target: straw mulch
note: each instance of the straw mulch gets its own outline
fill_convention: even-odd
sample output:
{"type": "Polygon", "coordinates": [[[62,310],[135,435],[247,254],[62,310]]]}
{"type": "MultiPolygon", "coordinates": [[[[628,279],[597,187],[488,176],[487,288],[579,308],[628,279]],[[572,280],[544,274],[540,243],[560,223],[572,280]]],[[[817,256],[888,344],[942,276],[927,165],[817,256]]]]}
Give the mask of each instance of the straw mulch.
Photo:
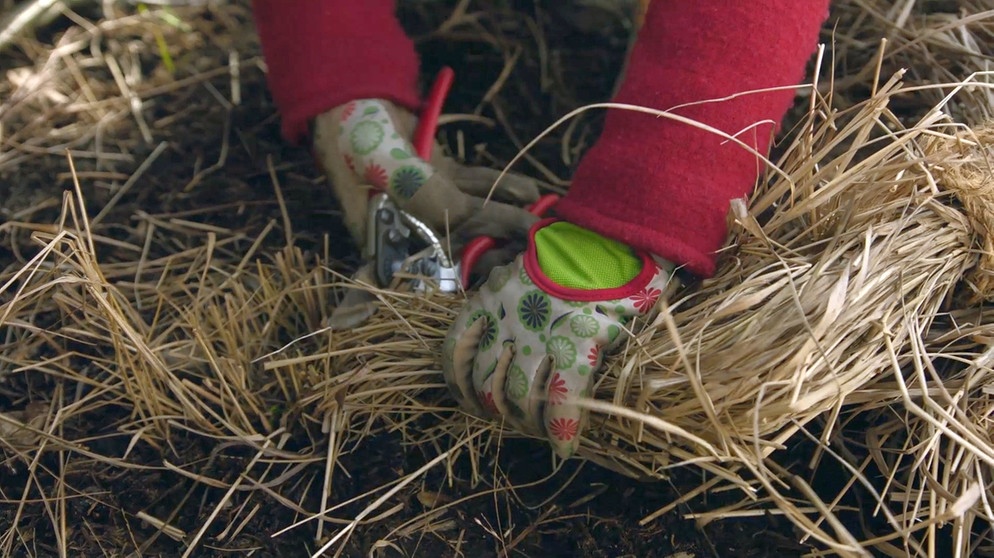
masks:
{"type": "MultiPolygon", "coordinates": [[[[514,451],[548,451],[455,410],[441,382],[435,355],[462,298],[378,290],[382,308],[368,324],[346,332],[323,327],[356,261],[306,155],[279,143],[244,5],[184,10],[154,10],[89,20],[79,16],[49,44],[24,39],[0,88],[1,176],[5,184],[4,269],[0,278],[0,442],[4,459],[0,545],[5,555],[69,554],[97,540],[104,553],[171,548],[192,556],[234,548],[276,553],[370,555],[477,552],[526,555],[541,548],[546,527],[569,516],[569,504],[529,504],[510,472],[514,451]],[[86,507],[122,514],[117,530],[94,531],[86,507]],[[119,486],[146,498],[138,510],[90,486],[119,486]],[[540,511],[514,517],[512,505],[540,511]],[[66,190],[60,199],[46,181],[66,190]]],[[[651,323],[641,323],[601,376],[581,456],[641,481],[682,479],[679,493],[638,515],[646,529],[676,513],[705,525],[767,515],[789,519],[796,540],[817,555],[968,556],[994,553],[990,476],[994,475],[993,321],[984,304],[994,296],[994,129],[985,124],[994,112],[994,14],[981,3],[843,1],[834,6],[826,43],[764,181],[752,199],[734,203],[729,242],[715,278],[686,287],[651,323]]],[[[468,78],[443,131],[455,154],[501,166],[549,122],[547,117],[608,96],[627,41],[625,16],[589,50],[565,51],[536,27],[558,21],[540,10],[495,14],[463,1],[454,8],[415,2],[402,15],[434,64],[465,42],[471,58],[504,61],[490,81],[468,78]],[[604,79],[562,68],[603,65],[604,79]]],[[[594,110],[567,121],[529,151],[520,167],[558,188],[597,130],[599,115],[594,110]]],[[[604,492],[576,494],[580,507],[604,492]]]]}

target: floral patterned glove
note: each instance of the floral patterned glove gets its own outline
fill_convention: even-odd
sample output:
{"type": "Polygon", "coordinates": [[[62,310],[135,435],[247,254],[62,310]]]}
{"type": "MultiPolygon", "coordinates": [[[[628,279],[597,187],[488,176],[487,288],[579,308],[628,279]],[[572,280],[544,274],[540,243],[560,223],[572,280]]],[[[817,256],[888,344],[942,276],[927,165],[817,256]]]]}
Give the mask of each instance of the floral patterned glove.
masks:
{"type": "Polygon", "coordinates": [[[626,324],[634,317],[649,313],[676,282],[671,278],[673,265],[656,263],[648,254],[637,254],[624,245],[566,222],[548,220],[537,223],[531,232],[527,250],[510,265],[494,268],[478,294],[467,304],[453,324],[443,346],[442,365],[446,383],[463,409],[483,418],[502,418],[521,431],[548,438],[558,455],[568,457],[575,452],[586,414],[573,401],[579,397],[589,397],[604,353],[625,337],[626,324]]]}
{"type": "Polygon", "coordinates": [[[385,100],[365,99],[350,102],[316,118],[313,124],[313,147],[320,164],[327,172],[341,204],[347,226],[355,239],[361,243],[365,237],[369,188],[386,191],[401,208],[422,221],[439,234],[454,233],[450,238],[455,248],[470,238],[481,235],[522,241],[536,218],[520,207],[538,199],[538,189],[534,180],[512,173],[503,176],[494,193],[494,198],[512,203],[484,202],[499,175],[495,169],[463,166],[444,156],[434,156],[430,162],[417,156],[409,140],[417,122],[413,115],[385,100]]]}

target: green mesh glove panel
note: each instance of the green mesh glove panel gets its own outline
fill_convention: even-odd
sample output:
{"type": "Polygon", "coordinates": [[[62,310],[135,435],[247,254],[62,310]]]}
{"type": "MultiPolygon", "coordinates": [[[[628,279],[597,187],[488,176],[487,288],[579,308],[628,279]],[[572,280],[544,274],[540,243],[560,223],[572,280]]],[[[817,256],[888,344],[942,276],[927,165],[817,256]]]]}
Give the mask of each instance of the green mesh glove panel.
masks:
{"type": "Polygon", "coordinates": [[[559,221],[536,231],[534,240],[538,262],[543,273],[552,281],[564,287],[589,290],[617,288],[630,283],[642,270],[642,261],[628,246],[567,222],[559,221]]]}

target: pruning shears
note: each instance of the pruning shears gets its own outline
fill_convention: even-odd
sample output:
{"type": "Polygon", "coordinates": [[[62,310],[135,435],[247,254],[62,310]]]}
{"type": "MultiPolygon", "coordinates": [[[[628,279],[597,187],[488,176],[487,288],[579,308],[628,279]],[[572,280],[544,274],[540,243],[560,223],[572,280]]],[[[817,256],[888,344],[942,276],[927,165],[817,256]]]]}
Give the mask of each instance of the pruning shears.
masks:
{"type": "MultiPolygon", "coordinates": [[[[443,292],[455,292],[462,288],[467,288],[474,268],[482,256],[497,245],[496,239],[488,237],[476,237],[466,245],[459,261],[453,261],[447,253],[440,238],[428,225],[398,207],[386,193],[376,193],[371,197],[367,233],[367,256],[372,260],[375,279],[381,287],[391,283],[395,274],[400,271],[430,280],[443,292]]],[[[446,66],[440,71],[433,84],[421,113],[412,143],[418,156],[425,160],[430,160],[442,106],[454,80],[454,71],[446,66]]],[[[533,214],[542,216],[558,201],[559,196],[550,193],[526,208],[533,214]]],[[[415,290],[423,290],[428,287],[423,279],[415,282],[415,290]]]]}

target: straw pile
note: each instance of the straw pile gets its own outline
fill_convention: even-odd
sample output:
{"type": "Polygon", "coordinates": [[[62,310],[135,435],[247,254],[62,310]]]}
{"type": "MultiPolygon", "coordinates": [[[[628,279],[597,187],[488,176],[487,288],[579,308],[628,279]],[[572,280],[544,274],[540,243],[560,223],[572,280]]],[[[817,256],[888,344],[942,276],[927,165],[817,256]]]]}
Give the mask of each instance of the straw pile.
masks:
{"type": "MultiPolygon", "coordinates": [[[[457,504],[424,487],[428,474],[492,484],[493,456],[513,433],[455,411],[441,381],[435,355],[462,298],[377,290],[382,310],[368,323],[351,331],[330,331],[322,326],[344,284],[351,261],[333,232],[317,238],[294,216],[314,193],[306,159],[229,129],[252,110],[246,91],[263,94],[253,46],[238,43],[248,12],[231,5],[208,12],[148,12],[71,28],[54,49],[27,42],[45,61],[9,72],[2,91],[3,179],[31,182],[32,161],[65,161],[68,189],[58,205],[43,197],[7,211],[2,230],[10,264],[1,274],[0,444],[6,457],[0,549],[30,554],[40,531],[55,532],[45,543],[64,554],[88,534],[70,524],[82,514],[75,501],[99,498],[78,487],[87,475],[135,476],[167,473],[223,494],[184,521],[190,489],[176,508],[134,513],[156,532],[132,546],[143,552],[161,535],[176,539],[189,555],[205,543],[231,544],[272,507],[289,510],[278,527],[303,519],[319,553],[398,548],[398,541],[429,535],[459,549],[463,541],[446,514],[457,504]],[[184,161],[183,149],[156,143],[201,90],[222,108],[223,139],[215,160],[184,161]],[[143,74],[139,41],[188,53],[197,48],[215,53],[183,71],[143,74]],[[383,436],[425,456],[416,470],[364,447],[383,436]],[[395,470],[393,482],[364,491],[355,476],[376,469],[395,470]],[[402,513],[398,498],[419,486],[424,513],[402,513]],[[239,176],[217,174],[234,160],[249,160],[239,176]],[[216,202],[212,187],[241,197],[216,202]],[[163,204],[162,211],[142,208],[152,198],[163,204]],[[136,193],[143,183],[163,197],[136,193]]],[[[728,247],[715,278],[687,288],[650,323],[635,324],[631,342],[609,360],[597,388],[581,456],[630,477],[661,481],[687,466],[702,473],[698,487],[644,519],[646,524],[704,493],[735,493],[729,504],[692,515],[701,523],[766,513],[785,515],[814,547],[837,555],[966,556],[991,551],[994,516],[989,498],[993,472],[994,321],[983,305],[994,296],[994,130],[984,123],[994,112],[994,74],[985,72],[994,42],[994,14],[962,1],[961,13],[917,14],[915,3],[842,3],[834,9],[840,30],[834,57],[826,50],[768,176],[751,200],[734,203],[728,247]],[[819,471],[832,471],[832,483],[819,482],[819,471]],[[800,462],[790,450],[807,447],[800,462]]],[[[586,113],[552,135],[567,167],[597,123],[586,113]]],[[[418,21],[443,37],[482,25],[462,5],[449,15],[428,14],[418,21]]],[[[494,534],[508,554],[532,532],[494,534]]],[[[274,131],[268,111],[244,129],[274,131]]],[[[555,179],[551,166],[535,156],[529,169],[555,179]]],[[[449,122],[487,120],[479,115],[450,117],[449,122]]]]}

